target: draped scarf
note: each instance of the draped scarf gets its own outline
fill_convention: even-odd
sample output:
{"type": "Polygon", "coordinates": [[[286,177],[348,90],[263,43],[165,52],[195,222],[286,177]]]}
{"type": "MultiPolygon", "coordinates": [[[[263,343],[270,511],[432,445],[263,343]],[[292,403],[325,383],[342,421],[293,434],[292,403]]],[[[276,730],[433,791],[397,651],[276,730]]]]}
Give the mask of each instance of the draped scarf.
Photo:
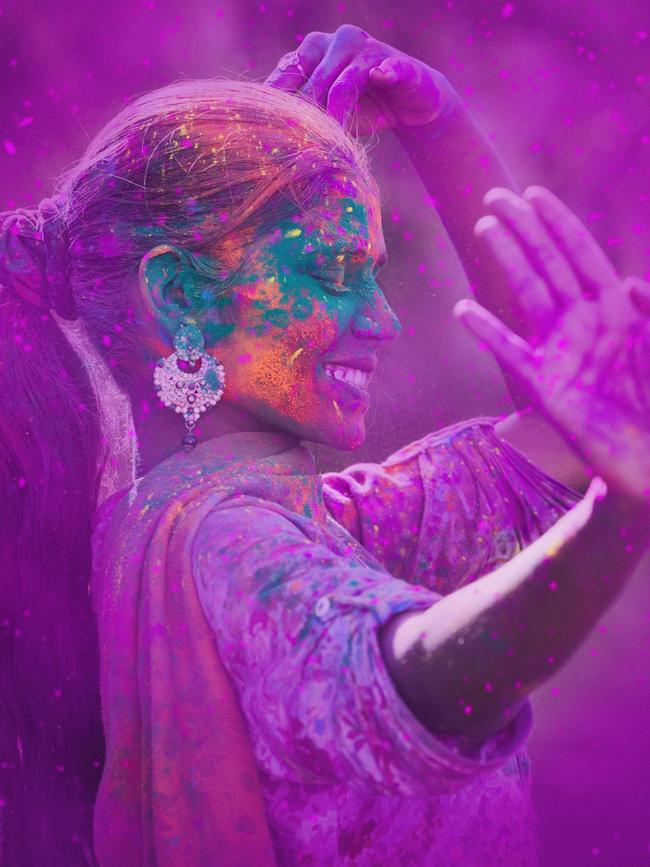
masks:
{"type": "Polygon", "coordinates": [[[322,495],[309,451],[284,434],[250,432],[215,438],[198,445],[194,452],[174,454],[137,481],[136,493],[125,487],[103,503],[93,516],[93,567],[91,590],[99,631],[102,714],[106,741],[106,758],[94,812],[95,851],[100,867],[268,867],[276,863],[250,737],[233,687],[219,659],[214,635],[203,613],[192,575],[192,542],[203,519],[224,500],[242,493],[272,500],[310,518],[323,514],[322,495]]]}

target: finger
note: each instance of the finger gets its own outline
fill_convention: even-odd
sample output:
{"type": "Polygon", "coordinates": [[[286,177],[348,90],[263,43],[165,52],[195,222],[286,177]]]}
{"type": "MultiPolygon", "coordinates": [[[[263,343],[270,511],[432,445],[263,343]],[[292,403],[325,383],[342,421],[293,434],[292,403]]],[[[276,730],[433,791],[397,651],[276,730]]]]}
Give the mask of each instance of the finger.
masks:
{"type": "Polygon", "coordinates": [[[302,87],[322,59],[332,38],[331,34],[313,31],[307,34],[296,51],[289,52],[281,57],[276,66],[266,79],[264,83],[283,90],[295,92],[302,87]]]}
{"type": "Polygon", "coordinates": [[[554,320],[557,314],[556,304],[550,294],[547,286],[535,269],[523,250],[519,241],[495,216],[487,216],[480,219],[475,226],[475,233],[485,244],[503,271],[514,293],[513,302],[530,327],[531,332],[542,335],[549,321],[554,320]]]}
{"type": "Polygon", "coordinates": [[[489,349],[500,363],[519,380],[527,386],[532,386],[535,380],[535,372],[539,363],[539,356],[528,342],[511,331],[495,316],[475,302],[464,298],[454,306],[453,313],[473,335],[489,349]]]}
{"type": "Polygon", "coordinates": [[[523,246],[527,254],[544,280],[551,293],[560,304],[566,306],[581,295],[580,285],[562,250],[549,234],[545,226],[531,205],[511,191],[503,188],[494,188],[488,192],[484,198],[484,205],[506,225],[523,246]]]}
{"type": "Polygon", "coordinates": [[[556,238],[586,292],[594,296],[618,286],[619,280],[617,273],[597,242],[576,215],[553,194],[544,187],[533,186],[528,188],[524,193],[525,200],[530,203],[546,226],[552,236],[556,238]]]}
{"type": "Polygon", "coordinates": [[[334,116],[342,126],[346,127],[363,93],[367,90],[369,83],[369,64],[349,64],[333,82],[328,92],[326,105],[328,112],[334,116]]]}
{"type": "Polygon", "coordinates": [[[373,57],[362,57],[345,68],[331,85],[327,99],[327,108],[339,121],[344,126],[348,126],[348,121],[363,95],[371,85],[380,89],[393,87],[408,88],[417,82],[417,74],[412,64],[406,63],[401,57],[392,56],[385,58],[377,65],[377,55],[373,57]]]}
{"type": "Polygon", "coordinates": [[[301,94],[308,97],[322,106],[326,105],[328,91],[333,82],[343,70],[365,47],[370,41],[369,35],[364,31],[352,25],[344,25],[338,29],[329,42],[325,53],[304,84],[300,88],[301,94]]]}
{"type": "Polygon", "coordinates": [[[639,277],[631,276],[624,280],[623,284],[623,289],[627,292],[629,297],[639,312],[646,316],[650,316],[650,283],[639,277]]]}
{"type": "Polygon", "coordinates": [[[373,83],[381,84],[390,87],[396,85],[407,86],[412,85],[416,86],[418,75],[414,64],[408,61],[408,59],[397,56],[391,56],[386,58],[377,66],[372,67],[370,71],[370,77],[373,83]]]}
{"type": "Polygon", "coordinates": [[[338,48],[330,46],[324,57],[301,87],[299,93],[323,106],[326,105],[329,91],[332,84],[354,57],[353,53],[348,50],[341,51],[340,47],[338,48]]]}

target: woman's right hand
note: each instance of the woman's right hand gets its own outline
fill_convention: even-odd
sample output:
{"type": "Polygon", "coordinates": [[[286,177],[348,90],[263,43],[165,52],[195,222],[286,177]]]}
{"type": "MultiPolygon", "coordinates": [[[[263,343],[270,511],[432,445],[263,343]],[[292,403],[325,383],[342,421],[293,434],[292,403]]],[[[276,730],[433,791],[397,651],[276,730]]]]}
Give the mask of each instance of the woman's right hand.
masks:
{"type": "Polygon", "coordinates": [[[501,267],[534,336],[529,342],[511,332],[502,322],[473,301],[460,301],[454,311],[464,324],[522,384],[533,402],[595,473],[603,478],[614,491],[630,497],[650,511],[650,286],[639,279],[622,282],[606,256],[580,220],[548,190],[534,186],[521,198],[506,190],[491,190],[485,201],[493,214],[478,221],[475,229],[501,267]]]}

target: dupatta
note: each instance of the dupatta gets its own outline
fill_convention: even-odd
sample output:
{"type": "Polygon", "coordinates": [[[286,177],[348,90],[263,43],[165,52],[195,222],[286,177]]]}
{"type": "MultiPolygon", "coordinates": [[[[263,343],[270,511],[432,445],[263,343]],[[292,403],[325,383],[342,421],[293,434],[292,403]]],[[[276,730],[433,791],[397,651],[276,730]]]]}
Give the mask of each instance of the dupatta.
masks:
{"type": "Polygon", "coordinates": [[[137,481],[137,487],[115,492],[93,515],[93,565],[91,592],[99,630],[102,715],[106,741],[106,758],[94,812],[95,853],[100,867],[271,867],[276,863],[257,770],[248,733],[234,689],[220,661],[212,630],[203,612],[192,576],[192,543],[202,520],[226,498],[246,494],[271,500],[309,517],[324,509],[312,455],[289,436],[273,433],[243,433],[214,438],[198,445],[193,453],[175,453],[137,481]]]}

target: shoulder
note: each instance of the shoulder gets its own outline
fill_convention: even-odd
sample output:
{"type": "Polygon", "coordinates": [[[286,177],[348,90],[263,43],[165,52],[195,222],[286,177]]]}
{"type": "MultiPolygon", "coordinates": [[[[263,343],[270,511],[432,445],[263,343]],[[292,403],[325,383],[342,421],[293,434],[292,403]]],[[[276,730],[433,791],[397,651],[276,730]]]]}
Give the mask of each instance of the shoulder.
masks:
{"type": "Polygon", "coordinates": [[[412,459],[425,452],[438,452],[442,454],[450,447],[457,443],[464,443],[475,446],[492,444],[496,442],[495,425],[499,419],[490,417],[478,417],[461,421],[429,433],[399,449],[382,462],[383,467],[389,468],[412,459]]]}
{"type": "Polygon", "coordinates": [[[203,558],[228,554],[229,559],[243,556],[244,552],[253,550],[268,553],[281,547],[310,540],[318,536],[318,529],[314,522],[282,505],[256,496],[234,493],[215,504],[204,516],[196,530],[193,546],[194,556],[203,558]]]}

